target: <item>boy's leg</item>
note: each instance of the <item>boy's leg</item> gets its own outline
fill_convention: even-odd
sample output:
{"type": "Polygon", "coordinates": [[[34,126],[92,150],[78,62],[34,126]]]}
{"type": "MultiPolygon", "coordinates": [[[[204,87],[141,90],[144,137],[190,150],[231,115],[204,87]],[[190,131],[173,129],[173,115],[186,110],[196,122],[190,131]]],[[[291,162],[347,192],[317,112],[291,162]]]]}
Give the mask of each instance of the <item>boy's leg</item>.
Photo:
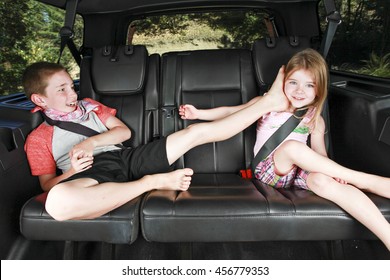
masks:
{"type": "Polygon", "coordinates": [[[308,185],[311,190],[318,195],[327,199],[337,204],[369,229],[381,239],[390,251],[390,225],[376,206],[362,191],[348,184],[341,184],[332,178],[320,173],[310,173],[307,180],[308,185]]]}
{"type": "Polygon", "coordinates": [[[371,192],[390,199],[390,178],[383,177],[353,170],[342,166],[330,159],[315,152],[305,144],[297,141],[286,141],[274,152],[274,160],[276,168],[280,174],[287,174],[294,165],[298,166],[302,169],[312,172],[321,173],[333,178],[339,178],[363,190],[371,192]]]}
{"type": "Polygon", "coordinates": [[[222,119],[216,120],[212,122],[207,122],[195,124],[174,133],[167,137],[167,157],[170,164],[174,163],[179,158],[189,150],[197,146],[207,143],[216,142],[226,140],[237,134],[258,120],[263,115],[272,111],[278,111],[286,109],[288,106],[288,101],[283,92],[283,85],[284,69],[281,68],[276,79],[267,95],[266,95],[253,104],[222,119]]]}
{"type": "Polygon", "coordinates": [[[187,190],[190,184],[193,172],[191,169],[185,168],[166,173],[148,175],[138,180],[129,182],[121,183],[108,182],[99,184],[94,179],[86,178],[77,179],[58,184],[49,192],[46,204],[46,209],[51,216],[57,220],[82,219],[90,219],[98,217],[120,206],[134,198],[146,192],[154,189],[175,190],[187,190]]]}

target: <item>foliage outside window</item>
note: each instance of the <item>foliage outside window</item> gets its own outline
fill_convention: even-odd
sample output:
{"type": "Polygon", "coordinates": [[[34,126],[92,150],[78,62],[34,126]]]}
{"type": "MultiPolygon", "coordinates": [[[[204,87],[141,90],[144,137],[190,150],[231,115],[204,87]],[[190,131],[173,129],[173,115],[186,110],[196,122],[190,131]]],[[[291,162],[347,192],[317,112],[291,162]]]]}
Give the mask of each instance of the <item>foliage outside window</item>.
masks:
{"type": "MultiPolygon", "coordinates": [[[[21,76],[26,66],[34,62],[41,61],[46,61],[57,62],[59,55],[60,40],[59,31],[64,23],[64,11],[32,0],[2,0],[0,3],[0,16],[1,20],[0,31],[0,95],[5,95],[22,91],[21,82],[21,76]]],[[[77,66],[72,56],[66,47],[61,59],[61,63],[77,78],[78,72],[77,66]]],[[[80,46],[82,41],[81,37],[83,26],[82,18],[77,15],[74,29],[75,31],[75,42],[76,46],[80,46]]]]}
{"type": "Polygon", "coordinates": [[[137,20],[133,21],[130,25],[129,32],[130,37],[132,27],[135,27],[136,31],[132,40],[132,44],[140,44],[145,45],[148,49],[149,53],[157,53],[161,54],[165,52],[174,51],[205,49],[232,48],[250,48],[254,40],[263,37],[266,33],[266,29],[264,23],[264,18],[268,15],[260,11],[231,11],[229,12],[222,12],[198,13],[161,16],[152,16],[145,19],[137,20]]]}
{"type": "Polygon", "coordinates": [[[390,78],[390,1],[386,0],[377,0],[373,1],[361,0],[336,0],[336,4],[342,16],[342,22],[339,26],[329,53],[329,59],[332,69],[351,72],[359,74],[390,78]]]}

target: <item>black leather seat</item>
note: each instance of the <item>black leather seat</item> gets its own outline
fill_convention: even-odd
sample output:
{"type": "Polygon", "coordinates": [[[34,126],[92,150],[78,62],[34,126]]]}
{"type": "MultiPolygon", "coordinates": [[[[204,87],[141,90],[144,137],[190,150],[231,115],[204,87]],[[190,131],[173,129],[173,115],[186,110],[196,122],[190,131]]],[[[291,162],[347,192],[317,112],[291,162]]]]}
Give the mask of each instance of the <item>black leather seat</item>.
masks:
{"type": "MultiPolygon", "coordinates": [[[[159,66],[159,56],[149,58],[145,46],[120,46],[118,47],[106,47],[94,49],[92,57],[85,57],[82,62],[81,71],[80,98],[90,97],[118,110],[117,115],[132,129],[132,139],[125,145],[136,146],[151,140],[155,131],[154,123],[158,102],[157,82],[159,66]]],[[[141,197],[136,198],[120,207],[98,218],[90,220],[57,221],[49,216],[44,207],[47,194],[43,193],[30,199],[23,207],[20,217],[20,228],[22,233],[27,239],[38,240],[97,241],[115,244],[130,244],[136,240],[139,230],[139,210],[141,197]]]]}
{"type": "MultiPolygon", "coordinates": [[[[239,169],[246,168],[252,157],[254,135],[250,129],[225,142],[205,145],[187,153],[177,165],[194,168],[195,172],[190,189],[185,192],[170,192],[152,191],[144,197],[141,209],[141,229],[146,240],[164,242],[202,242],[245,241],[308,240],[377,239],[372,233],[335,204],[308,191],[295,188],[287,189],[274,189],[255,180],[251,181],[240,178],[237,174],[239,169]]],[[[170,109],[162,112],[172,111],[179,104],[189,103],[201,108],[207,108],[241,103],[256,95],[258,89],[253,82],[254,76],[264,92],[271,85],[280,66],[286,63],[295,52],[311,46],[306,38],[278,38],[271,44],[265,39],[257,41],[253,48],[253,67],[249,61],[250,54],[244,51],[209,51],[177,53],[169,53],[162,56],[163,76],[162,83],[168,83],[162,90],[163,105],[170,109]],[[175,96],[168,96],[173,91],[175,96]]],[[[193,122],[180,120],[177,116],[174,120],[163,115],[163,131],[167,134],[188,125],[193,122]]],[[[390,219],[390,205],[388,199],[368,194],[389,221],[390,219]]],[[[325,107],[325,118],[328,111],[325,107]]]]}
{"type": "MultiPolygon", "coordinates": [[[[254,142],[254,125],[245,131],[226,141],[203,145],[190,151],[177,163],[178,167],[190,167],[194,169],[195,173],[189,190],[185,192],[167,191],[152,191],[144,197],[141,213],[141,224],[143,234],[146,240],[165,242],[181,242],[240,241],[253,240],[251,229],[253,227],[256,213],[264,213],[267,204],[252,182],[241,178],[238,174],[240,169],[245,169],[251,161],[254,142]]],[[[250,50],[211,50],[201,51],[167,53],[162,56],[162,103],[163,107],[162,124],[162,132],[165,136],[173,131],[190,125],[193,121],[184,121],[179,119],[178,114],[166,114],[179,105],[187,103],[192,104],[199,108],[210,108],[225,105],[236,105],[248,101],[257,95],[258,88],[255,82],[254,70],[250,50]]]]}

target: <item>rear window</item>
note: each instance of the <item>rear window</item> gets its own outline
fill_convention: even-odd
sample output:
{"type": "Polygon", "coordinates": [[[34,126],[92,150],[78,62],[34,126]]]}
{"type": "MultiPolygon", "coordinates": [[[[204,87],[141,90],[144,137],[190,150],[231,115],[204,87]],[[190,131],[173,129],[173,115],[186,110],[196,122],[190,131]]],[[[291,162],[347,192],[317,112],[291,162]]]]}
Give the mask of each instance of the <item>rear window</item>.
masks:
{"type": "Polygon", "coordinates": [[[132,21],[129,27],[128,34],[128,43],[145,45],[150,53],[158,53],[160,54],[171,51],[178,51],[204,49],[239,48],[246,48],[250,49],[254,40],[267,36],[267,32],[264,21],[269,15],[263,11],[238,11],[233,11],[183,14],[158,16],[152,16],[147,18],[132,21]]]}

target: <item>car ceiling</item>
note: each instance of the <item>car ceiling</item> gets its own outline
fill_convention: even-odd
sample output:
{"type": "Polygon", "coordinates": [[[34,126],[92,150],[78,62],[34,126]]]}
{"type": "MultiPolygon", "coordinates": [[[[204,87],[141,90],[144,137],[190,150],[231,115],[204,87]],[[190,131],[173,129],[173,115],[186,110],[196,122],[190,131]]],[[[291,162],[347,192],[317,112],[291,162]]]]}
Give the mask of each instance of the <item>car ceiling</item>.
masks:
{"type": "MultiPolygon", "coordinates": [[[[129,20],[145,15],[181,12],[187,12],[197,10],[207,10],[231,8],[243,9],[265,8],[275,16],[275,21],[281,36],[305,36],[312,37],[319,36],[319,28],[317,10],[317,3],[321,0],[211,0],[105,0],[79,0],[77,8],[77,13],[84,17],[84,39],[83,46],[87,48],[97,46],[101,46],[113,44],[121,44],[126,37],[129,20]]],[[[66,5],[66,0],[35,0],[37,1],[60,8],[65,9],[66,5]]]]}
{"type": "MultiPolygon", "coordinates": [[[[148,13],[182,8],[185,9],[204,7],[204,8],[217,7],[264,7],[278,5],[286,5],[299,2],[317,2],[320,0],[238,0],[216,0],[212,1],[206,0],[108,0],[79,0],[77,11],[80,14],[84,15],[88,14],[109,13],[132,11],[135,13],[148,13]]],[[[40,2],[64,9],[66,5],[66,0],[36,0],[40,2]]]]}

